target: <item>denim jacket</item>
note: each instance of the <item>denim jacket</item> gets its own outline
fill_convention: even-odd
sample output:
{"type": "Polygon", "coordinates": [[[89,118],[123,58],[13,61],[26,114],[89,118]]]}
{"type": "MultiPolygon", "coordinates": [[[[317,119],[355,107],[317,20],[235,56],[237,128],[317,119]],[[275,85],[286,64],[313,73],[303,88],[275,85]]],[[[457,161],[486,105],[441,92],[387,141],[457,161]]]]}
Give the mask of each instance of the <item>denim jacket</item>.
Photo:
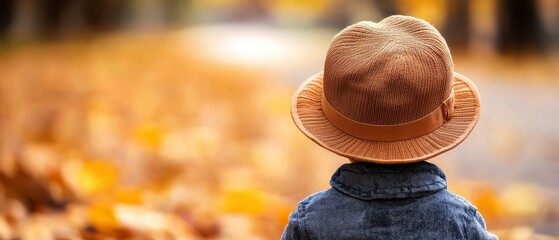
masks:
{"type": "Polygon", "coordinates": [[[358,162],[343,165],[335,172],[330,181],[332,188],[312,195],[300,202],[297,208],[291,213],[288,224],[283,234],[282,239],[403,239],[497,239],[497,237],[487,231],[484,220],[475,207],[463,198],[447,191],[446,176],[436,165],[426,162],[397,165],[384,165],[369,163],[358,162]]]}

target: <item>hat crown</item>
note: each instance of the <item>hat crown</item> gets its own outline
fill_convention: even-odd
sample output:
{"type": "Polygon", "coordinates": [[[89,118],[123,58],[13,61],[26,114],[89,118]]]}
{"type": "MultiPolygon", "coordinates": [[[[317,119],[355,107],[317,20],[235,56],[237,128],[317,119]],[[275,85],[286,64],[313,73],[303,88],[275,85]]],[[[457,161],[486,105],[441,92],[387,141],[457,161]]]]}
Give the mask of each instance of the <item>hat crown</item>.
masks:
{"type": "Polygon", "coordinates": [[[333,108],[348,118],[360,122],[369,124],[386,125],[398,124],[412,121],[422,118],[440,106],[443,101],[449,97],[452,87],[453,65],[449,49],[444,39],[438,31],[428,23],[417,18],[402,16],[391,16],[378,23],[364,21],[347,27],[334,37],[327,54],[324,69],[324,95],[333,108]]]}

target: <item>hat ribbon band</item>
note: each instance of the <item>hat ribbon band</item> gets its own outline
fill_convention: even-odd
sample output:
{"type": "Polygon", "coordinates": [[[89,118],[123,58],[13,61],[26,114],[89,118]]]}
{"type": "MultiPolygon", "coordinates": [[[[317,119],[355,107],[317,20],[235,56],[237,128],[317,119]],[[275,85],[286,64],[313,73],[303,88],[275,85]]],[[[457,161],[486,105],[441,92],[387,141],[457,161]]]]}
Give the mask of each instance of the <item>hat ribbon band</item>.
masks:
{"type": "Polygon", "coordinates": [[[450,120],[454,112],[454,91],[452,88],[450,95],[442,104],[429,114],[419,119],[404,123],[393,125],[376,125],[359,122],[346,117],[333,108],[326,98],[323,92],[321,103],[323,111],[328,120],[335,126],[342,131],[355,137],[366,140],[375,141],[397,141],[410,139],[423,136],[439,128],[446,122],[450,120]]]}

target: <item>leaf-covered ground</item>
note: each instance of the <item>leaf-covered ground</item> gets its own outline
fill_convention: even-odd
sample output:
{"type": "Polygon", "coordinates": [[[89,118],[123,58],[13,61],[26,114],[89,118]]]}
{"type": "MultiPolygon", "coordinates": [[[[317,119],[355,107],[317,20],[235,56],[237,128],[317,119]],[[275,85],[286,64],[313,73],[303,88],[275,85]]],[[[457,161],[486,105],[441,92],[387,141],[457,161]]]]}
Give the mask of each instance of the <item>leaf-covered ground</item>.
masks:
{"type": "MultiPolygon", "coordinates": [[[[292,124],[289,112],[291,96],[296,86],[293,79],[305,79],[311,61],[320,62],[323,55],[311,41],[272,36],[299,46],[277,51],[276,42],[257,41],[248,43],[263,44],[256,52],[240,52],[247,58],[228,58],[226,50],[249,46],[225,45],[235,33],[216,38],[203,30],[200,34],[163,34],[159,36],[121,35],[85,41],[22,46],[0,52],[0,239],[278,239],[296,202],[312,192],[327,188],[330,175],[343,160],[308,141],[292,124]],[[300,51],[293,55],[286,55],[284,51],[300,51]],[[268,54],[284,57],[275,59],[268,54]]],[[[472,57],[457,60],[458,70],[473,72],[470,77],[478,77],[482,96],[487,96],[487,108],[504,107],[498,114],[489,113],[465,147],[436,161],[449,175],[451,190],[463,195],[476,204],[488,222],[488,226],[500,234],[502,239],[553,239],[541,233],[559,235],[558,179],[539,167],[523,173],[525,162],[533,156],[535,162],[552,170],[559,168],[557,162],[545,160],[557,155],[553,142],[559,142],[556,130],[551,128],[543,141],[541,135],[527,136],[550,145],[547,158],[539,155],[541,148],[525,150],[525,128],[513,120],[501,122],[520,113],[506,108],[517,95],[491,95],[506,86],[509,93],[521,93],[524,85],[503,83],[506,74],[494,74],[492,68],[499,72],[509,72],[506,64],[493,63],[487,67],[472,57]],[[531,173],[542,173],[529,179],[518,178],[531,173]],[[476,158],[494,156],[485,163],[476,158]],[[489,79],[495,75],[502,79],[489,79]]],[[[559,102],[554,92],[529,87],[528,92],[551,107],[559,102]]],[[[318,45],[325,51],[329,37],[325,35],[318,45]]],[[[532,70],[540,75],[548,67],[532,70]]],[[[520,102],[521,113],[533,105],[522,106],[520,102]]],[[[241,38],[238,43],[246,43],[247,38],[241,38]]]]}

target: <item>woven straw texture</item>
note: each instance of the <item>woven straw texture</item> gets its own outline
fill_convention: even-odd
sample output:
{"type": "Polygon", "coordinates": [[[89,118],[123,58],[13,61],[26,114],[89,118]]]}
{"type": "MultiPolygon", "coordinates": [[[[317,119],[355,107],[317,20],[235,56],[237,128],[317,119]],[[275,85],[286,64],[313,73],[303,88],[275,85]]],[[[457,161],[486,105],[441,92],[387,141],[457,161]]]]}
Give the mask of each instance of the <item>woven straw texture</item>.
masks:
{"type": "Polygon", "coordinates": [[[294,96],[292,103],[292,116],[297,127],[309,138],[325,148],[340,155],[356,160],[390,164],[416,162],[430,158],[453,148],[464,140],[476,124],[479,117],[480,107],[479,94],[474,84],[464,76],[453,72],[452,60],[446,43],[438,31],[425,21],[410,17],[392,16],[378,23],[361,22],[348,27],[335,36],[327,53],[324,71],[313,76],[303,83],[294,96]],[[357,138],[335,127],[327,118],[322,110],[321,103],[322,93],[335,109],[345,116],[358,122],[379,125],[390,125],[404,123],[419,119],[436,109],[449,95],[454,87],[454,114],[451,119],[434,131],[417,138],[390,142],[386,141],[373,141],[357,138]]]}

